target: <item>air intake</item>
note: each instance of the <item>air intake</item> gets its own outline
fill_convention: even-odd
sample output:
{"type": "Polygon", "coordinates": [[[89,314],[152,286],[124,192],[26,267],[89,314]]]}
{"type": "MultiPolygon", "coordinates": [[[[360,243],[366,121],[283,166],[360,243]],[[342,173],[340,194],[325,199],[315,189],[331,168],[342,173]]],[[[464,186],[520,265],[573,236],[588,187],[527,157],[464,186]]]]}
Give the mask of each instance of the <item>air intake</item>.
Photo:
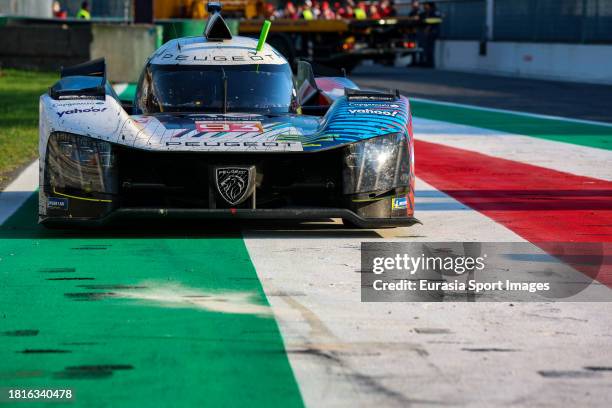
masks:
{"type": "Polygon", "coordinates": [[[221,3],[217,2],[208,2],[207,9],[210,15],[204,34],[208,41],[220,41],[225,40],[232,39],[232,35],[226,23],[222,17],[220,13],[222,8],[221,3]]]}

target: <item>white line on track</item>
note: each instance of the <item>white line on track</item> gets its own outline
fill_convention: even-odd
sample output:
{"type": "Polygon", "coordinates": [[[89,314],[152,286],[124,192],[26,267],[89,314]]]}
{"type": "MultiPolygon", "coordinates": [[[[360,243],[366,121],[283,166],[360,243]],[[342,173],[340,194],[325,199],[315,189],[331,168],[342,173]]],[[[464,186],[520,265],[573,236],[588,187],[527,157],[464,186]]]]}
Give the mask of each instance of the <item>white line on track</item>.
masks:
{"type": "Polygon", "coordinates": [[[31,195],[36,189],[38,185],[38,179],[39,175],[38,168],[38,159],[32,163],[10,184],[2,191],[0,191],[0,225],[4,223],[31,195]]]}
{"type": "MultiPolygon", "coordinates": [[[[609,168],[612,161],[612,151],[508,133],[500,131],[419,118],[413,118],[415,131],[415,138],[426,141],[472,151],[499,158],[511,160],[577,175],[612,181],[612,173],[609,168]]],[[[418,150],[415,154],[418,162],[418,150]]]]}
{"type": "Polygon", "coordinates": [[[488,112],[502,113],[522,116],[548,120],[554,120],[570,122],[593,125],[609,127],[612,127],[612,123],[572,118],[550,115],[538,114],[520,111],[489,108],[474,105],[455,103],[415,97],[410,97],[410,99],[419,102],[424,102],[438,105],[463,108],[488,112]]]}

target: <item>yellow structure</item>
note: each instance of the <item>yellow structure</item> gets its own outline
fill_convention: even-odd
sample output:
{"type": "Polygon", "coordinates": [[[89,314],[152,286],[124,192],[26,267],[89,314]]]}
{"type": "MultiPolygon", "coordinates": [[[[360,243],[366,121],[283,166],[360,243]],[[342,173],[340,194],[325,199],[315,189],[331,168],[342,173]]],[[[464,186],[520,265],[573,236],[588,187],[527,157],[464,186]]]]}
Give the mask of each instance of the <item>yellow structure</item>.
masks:
{"type": "MultiPolygon", "coordinates": [[[[204,19],[209,16],[206,10],[207,0],[167,0],[159,1],[155,1],[155,19],[183,18],[204,19]]],[[[222,0],[223,10],[225,16],[235,15],[237,17],[253,18],[261,14],[263,7],[263,0],[222,0]]]]}

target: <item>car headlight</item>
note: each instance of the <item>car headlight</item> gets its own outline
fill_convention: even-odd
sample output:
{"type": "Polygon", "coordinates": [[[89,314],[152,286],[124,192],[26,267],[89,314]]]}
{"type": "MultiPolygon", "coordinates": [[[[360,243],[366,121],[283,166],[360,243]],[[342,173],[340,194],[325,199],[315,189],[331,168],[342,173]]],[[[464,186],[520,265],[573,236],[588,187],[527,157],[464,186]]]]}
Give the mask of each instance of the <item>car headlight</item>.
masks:
{"type": "Polygon", "coordinates": [[[116,160],[112,145],[107,142],[94,139],[84,136],[61,132],[57,132],[50,135],[47,152],[46,162],[47,170],[47,184],[55,190],[60,190],[64,192],[76,192],[87,195],[96,194],[117,194],[116,160]]]}
{"type": "Polygon", "coordinates": [[[357,143],[352,144],[345,148],[343,174],[343,193],[348,194],[374,192],[372,193],[381,193],[399,187],[408,186],[410,182],[410,156],[407,136],[401,132],[373,138],[357,143]]]}

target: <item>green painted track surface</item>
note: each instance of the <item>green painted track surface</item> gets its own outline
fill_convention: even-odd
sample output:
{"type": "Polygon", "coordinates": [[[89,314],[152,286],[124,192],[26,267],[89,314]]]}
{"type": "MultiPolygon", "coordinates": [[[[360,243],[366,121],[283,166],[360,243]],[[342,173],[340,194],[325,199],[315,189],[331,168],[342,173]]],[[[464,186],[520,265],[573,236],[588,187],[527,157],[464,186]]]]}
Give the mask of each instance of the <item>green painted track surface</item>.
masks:
{"type": "MultiPolygon", "coordinates": [[[[149,230],[137,233],[128,230],[79,232],[48,231],[36,225],[37,197],[33,197],[0,228],[0,277],[2,284],[0,303],[0,387],[37,388],[72,388],[76,395],[70,406],[98,407],[115,406],[143,407],[150,406],[302,406],[302,400],[288,361],[280,333],[238,230],[208,235],[191,232],[149,230]],[[215,308],[229,309],[233,312],[220,312],[215,308]]],[[[31,405],[19,401],[18,406],[31,405]]]]}
{"type": "Polygon", "coordinates": [[[609,150],[612,150],[612,127],[588,124],[559,120],[539,118],[504,112],[494,112],[462,107],[444,105],[420,101],[411,101],[411,106],[414,116],[418,117],[495,130],[509,133],[529,136],[544,139],[609,150]]]}

